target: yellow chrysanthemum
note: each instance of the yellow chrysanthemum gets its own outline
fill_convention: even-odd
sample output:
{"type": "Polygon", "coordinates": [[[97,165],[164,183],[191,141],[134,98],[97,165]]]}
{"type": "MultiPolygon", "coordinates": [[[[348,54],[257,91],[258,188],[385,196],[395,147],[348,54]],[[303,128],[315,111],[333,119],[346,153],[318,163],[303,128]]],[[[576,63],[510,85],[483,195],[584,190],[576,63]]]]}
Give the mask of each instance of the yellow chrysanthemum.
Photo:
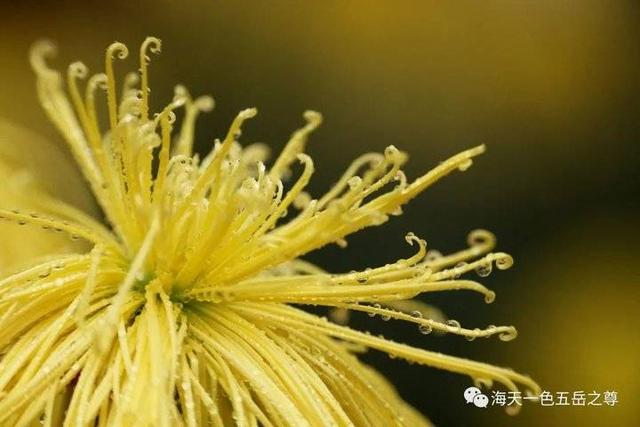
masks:
{"type": "Polygon", "coordinates": [[[251,425],[424,425],[429,423],[398,396],[391,385],[377,373],[357,360],[357,352],[370,348],[416,363],[465,374],[484,386],[498,382],[510,389],[539,393],[536,382],[511,370],[415,348],[355,330],[301,310],[297,305],[318,305],[415,323],[424,334],[434,330],[476,338],[498,334],[504,341],[516,336],[511,325],[470,330],[432,317],[425,305],[411,299],[422,293],[450,290],[471,290],[481,293],[489,303],[495,294],[477,282],[458,278],[473,269],[486,276],[494,264],[501,270],[513,264],[507,253],[490,253],[495,238],[485,230],[471,233],[467,250],[445,256],[427,256],[425,242],[410,233],[405,239],[418,248],[415,255],[384,266],[345,274],[329,274],[299,257],[329,243],[345,244],[345,237],[363,228],[384,223],[406,203],[444,175],[470,167],[473,157],[485,151],[482,145],[456,155],[411,183],[400,169],[408,156],[393,147],[357,158],[331,190],[316,200],[303,191],[313,172],[312,158],[303,153],[307,137],[322,121],[318,113],[306,112],[306,125],[295,133],[270,169],[263,164],[268,150],[258,144],[243,148],[237,143],[242,123],[257,114],[255,109],[244,110],[236,117],[224,139],[203,159],[192,152],[194,123],[199,112],[212,109],[214,100],[206,96],[193,100],[183,87],[177,87],[174,100],[158,114],[149,114],[148,53],[160,51],[160,40],[147,38],[140,49],[140,89],[137,74],[129,74],[118,92],[112,58],[126,58],[129,50],[119,42],[106,50],[105,72],[90,77],[83,97],[77,83],[89,74],[81,62],[69,65],[66,92],[60,75],[46,66],[45,57],[53,52],[52,44],[39,43],[30,54],[41,104],[68,143],[108,220],[109,228],[73,208],[52,200],[42,200],[43,213],[0,210],[2,220],[60,230],[93,243],[92,251],[51,259],[0,281],[0,424],[13,426],[44,425],[154,426],[251,425]],[[96,109],[96,92],[102,87],[107,92],[108,130],[103,133],[96,109]],[[285,192],[283,183],[296,159],[304,169],[285,192]],[[175,110],[182,107],[185,111],[180,130],[174,135],[175,110]],[[282,221],[295,208],[300,212],[282,221]]]}

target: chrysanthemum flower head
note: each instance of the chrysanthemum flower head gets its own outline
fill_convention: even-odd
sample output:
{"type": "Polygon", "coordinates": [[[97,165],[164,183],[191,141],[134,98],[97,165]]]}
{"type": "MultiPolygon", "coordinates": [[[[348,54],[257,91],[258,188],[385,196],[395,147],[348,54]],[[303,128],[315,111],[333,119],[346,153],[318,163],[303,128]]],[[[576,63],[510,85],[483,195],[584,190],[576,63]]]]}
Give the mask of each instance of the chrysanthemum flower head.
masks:
{"type": "Polygon", "coordinates": [[[413,362],[470,376],[475,382],[487,386],[496,383],[537,394],[538,386],[529,378],[508,369],[416,348],[365,333],[304,311],[302,305],[326,306],[343,318],[347,312],[362,312],[384,320],[392,319],[414,324],[417,332],[445,331],[472,339],[496,335],[507,341],[517,334],[511,325],[469,329],[452,320],[445,322],[435,310],[412,298],[424,293],[454,290],[478,291],[490,303],[496,295],[477,282],[460,277],[474,269],[482,276],[512,265],[510,255],[491,252],[495,238],[487,231],[474,231],[469,237],[469,248],[444,256],[426,252],[426,242],[410,233],[405,240],[417,249],[413,255],[383,266],[334,275],[300,258],[330,243],[345,245],[349,234],[384,222],[401,212],[401,206],[451,171],[465,170],[484,149],[481,145],[448,159],[416,180],[408,181],[401,169],[408,156],[394,147],[358,157],[329,191],[316,199],[304,191],[314,171],[313,161],[304,151],[308,136],[321,122],[321,115],[310,110],[303,115],[307,123],[295,133],[270,168],[265,165],[268,150],[262,145],[241,146],[238,141],[243,123],[257,114],[255,109],[240,111],[224,137],[203,157],[193,153],[194,125],[198,114],[214,107],[210,97],[192,98],[183,86],[176,87],[174,99],[159,113],[149,111],[148,56],[160,50],[160,40],[148,37],[139,51],[140,72],[127,75],[119,86],[114,69],[115,58],[127,58],[129,51],[121,42],[108,46],[104,72],[89,76],[83,63],[71,63],[65,79],[45,63],[54,48],[50,43],[38,43],[30,53],[41,104],[67,142],[107,219],[107,226],[61,202],[45,199],[45,213],[0,210],[0,219],[68,233],[72,239],[85,239],[93,245],[92,251],[52,258],[0,281],[0,424],[24,427],[40,420],[46,425],[153,426],[250,425],[422,425],[428,422],[401,399],[385,379],[358,360],[358,353],[371,348],[413,362]],[[103,124],[96,109],[104,89],[109,119],[103,124]],[[291,177],[294,162],[301,162],[301,174],[291,177]],[[180,126],[176,121],[176,111],[183,110],[180,126]]]}

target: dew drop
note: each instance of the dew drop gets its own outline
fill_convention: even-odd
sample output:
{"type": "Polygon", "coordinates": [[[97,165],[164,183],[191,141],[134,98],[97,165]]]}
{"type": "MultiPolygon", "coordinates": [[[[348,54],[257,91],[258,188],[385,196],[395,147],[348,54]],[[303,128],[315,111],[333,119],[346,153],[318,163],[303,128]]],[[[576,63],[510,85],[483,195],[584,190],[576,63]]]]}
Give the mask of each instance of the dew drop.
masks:
{"type": "Polygon", "coordinates": [[[422,312],[418,311],[419,310],[415,310],[410,313],[410,314],[412,317],[418,319],[423,317],[423,316],[422,312]]]}
{"type": "Polygon", "coordinates": [[[388,314],[384,314],[380,316],[383,321],[389,321],[391,318],[392,317],[388,314]]]}
{"type": "MultiPolygon", "coordinates": [[[[373,308],[378,309],[382,308],[381,307],[381,305],[377,303],[373,305],[373,308]]],[[[369,317],[375,317],[376,313],[372,312],[369,312],[367,313],[369,317]]]]}
{"type": "Polygon", "coordinates": [[[495,330],[497,329],[497,326],[492,324],[490,325],[488,325],[486,329],[487,333],[488,334],[484,335],[484,338],[488,338],[492,335],[495,334],[495,330]]]}
{"type": "Polygon", "coordinates": [[[456,264],[454,268],[455,269],[453,277],[456,278],[460,277],[461,276],[468,265],[466,262],[460,262],[456,264]]]}
{"type": "Polygon", "coordinates": [[[492,264],[490,263],[486,263],[488,264],[483,264],[478,266],[475,270],[479,277],[486,277],[490,275],[492,271],[492,264]]]}
{"type": "Polygon", "coordinates": [[[476,327],[473,331],[474,335],[466,335],[465,337],[467,341],[473,341],[478,337],[475,335],[481,331],[477,328],[476,327]]]}
{"type": "Polygon", "coordinates": [[[398,207],[391,211],[390,214],[390,215],[395,216],[400,216],[403,214],[403,210],[401,206],[398,206],[398,207]]]}
{"type": "Polygon", "coordinates": [[[465,171],[471,167],[472,165],[472,161],[471,159],[467,159],[458,165],[458,169],[461,171],[465,171]]]}
{"type": "Polygon", "coordinates": [[[433,329],[430,325],[426,324],[421,324],[418,329],[421,334],[426,335],[431,333],[433,329]]]}
{"type": "Polygon", "coordinates": [[[450,319],[445,322],[446,324],[447,325],[458,330],[461,329],[461,325],[460,324],[457,320],[451,319],[450,319]]]}
{"type": "Polygon", "coordinates": [[[362,179],[358,176],[353,176],[347,180],[347,183],[351,190],[354,190],[358,188],[362,182],[362,179]]]}

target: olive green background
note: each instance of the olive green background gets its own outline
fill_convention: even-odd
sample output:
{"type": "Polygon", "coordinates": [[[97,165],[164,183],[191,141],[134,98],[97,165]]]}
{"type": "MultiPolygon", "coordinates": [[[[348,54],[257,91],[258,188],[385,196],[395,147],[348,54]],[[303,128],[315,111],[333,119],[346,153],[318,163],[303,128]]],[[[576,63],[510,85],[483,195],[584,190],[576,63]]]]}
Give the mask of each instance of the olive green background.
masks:
{"type": "Polygon", "coordinates": [[[466,147],[486,143],[488,150],[469,171],[447,177],[407,207],[404,215],[377,229],[370,229],[349,239],[349,248],[328,247],[308,258],[333,271],[346,271],[389,262],[411,253],[402,236],[411,231],[426,239],[430,247],[446,252],[463,247],[467,231],[485,227],[498,235],[499,249],[514,255],[515,267],[482,280],[499,294],[495,304],[485,305],[477,294],[453,293],[423,297],[466,325],[515,324],[521,333],[516,341],[478,340],[470,343],[459,337],[422,336],[410,325],[354,316],[354,325],[429,349],[514,367],[533,376],[549,391],[618,390],[619,406],[546,408],[530,404],[514,419],[496,407],[484,410],[465,405],[461,393],[470,384],[467,378],[371,354],[364,357],[388,375],[404,397],[439,425],[582,425],[632,426],[640,423],[639,223],[640,97],[640,4],[635,1],[322,1],[164,1],[94,2],[3,2],[0,17],[0,116],[33,130],[64,147],[37,104],[32,75],[25,56],[32,41],[45,36],[58,42],[61,52],[56,64],[63,70],[68,62],[82,58],[94,71],[102,69],[103,49],[113,40],[123,41],[135,50],[146,34],[163,38],[163,55],[152,58],[152,98],[157,108],[171,98],[173,83],[185,83],[194,94],[211,93],[218,102],[215,111],[199,120],[198,145],[204,151],[224,132],[238,109],[257,106],[260,114],[246,126],[242,142],[266,142],[277,151],[301,122],[304,109],[322,111],[326,122],[312,138],[309,148],[317,169],[310,191],[316,196],[327,189],[356,155],[392,144],[412,155],[406,171],[412,178],[466,147]]]}

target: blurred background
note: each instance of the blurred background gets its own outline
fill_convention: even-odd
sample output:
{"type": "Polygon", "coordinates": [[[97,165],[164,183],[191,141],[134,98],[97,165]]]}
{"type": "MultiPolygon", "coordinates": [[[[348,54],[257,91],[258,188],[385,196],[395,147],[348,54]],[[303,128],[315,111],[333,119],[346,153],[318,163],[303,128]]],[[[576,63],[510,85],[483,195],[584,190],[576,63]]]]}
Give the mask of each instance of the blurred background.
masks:
{"type": "MultiPolygon", "coordinates": [[[[76,172],[62,164],[69,155],[38,105],[26,51],[34,40],[45,37],[55,40],[62,49],[55,65],[64,70],[67,63],[81,58],[94,71],[102,70],[103,50],[114,39],[127,43],[134,51],[147,34],[163,38],[163,55],[152,58],[152,98],[159,108],[171,98],[174,83],[185,83],[193,94],[211,93],[217,101],[216,110],[199,120],[198,139],[203,151],[224,131],[239,109],[256,105],[261,113],[245,127],[242,142],[266,142],[277,152],[300,123],[305,109],[322,111],[326,122],[312,138],[309,149],[318,169],[310,189],[315,196],[327,189],[357,155],[393,144],[412,155],[406,171],[413,178],[460,150],[485,142],[489,149],[468,172],[451,175],[414,201],[400,218],[350,238],[347,250],[329,246],[308,258],[336,272],[383,264],[412,253],[402,237],[411,230],[427,240],[430,247],[447,253],[463,247],[469,230],[486,227],[498,236],[498,249],[514,255],[515,267],[482,280],[499,294],[496,303],[486,306],[477,295],[454,293],[424,297],[469,327],[514,323],[521,335],[508,344],[495,339],[470,342],[458,337],[422,336],[414,327],[354,315],[353,324],[421,347],[512,367],[531,375],[548,391],[617,391],[619,402],[615,407],[541,407],[531,403],[515,418],[496,407],[483,410],[465,405],[462,394],[470,379],[394,360],[376,353],[363,357],[387,375],[407,400],[440,426],[475,425],[604,425],[631,426],[640,424],[640,265],[639,261],[640,61],[640,4],[636,1],[430,1],[174,1],[43,1],[3,2],[0,17],[0,146],[10,165],[0,170],[0,198],[11,203],[9,171],[35,165],[50,192],[95,212],[76,172]],[[19,131],[6,120],[41,136],[19,131]]],[[[12,269],[12,241],[29,238],[3,224],[0,269],[12,269]]],[[[55,250],[68,250],[67,243],[51,242],[55,250]]]]}

